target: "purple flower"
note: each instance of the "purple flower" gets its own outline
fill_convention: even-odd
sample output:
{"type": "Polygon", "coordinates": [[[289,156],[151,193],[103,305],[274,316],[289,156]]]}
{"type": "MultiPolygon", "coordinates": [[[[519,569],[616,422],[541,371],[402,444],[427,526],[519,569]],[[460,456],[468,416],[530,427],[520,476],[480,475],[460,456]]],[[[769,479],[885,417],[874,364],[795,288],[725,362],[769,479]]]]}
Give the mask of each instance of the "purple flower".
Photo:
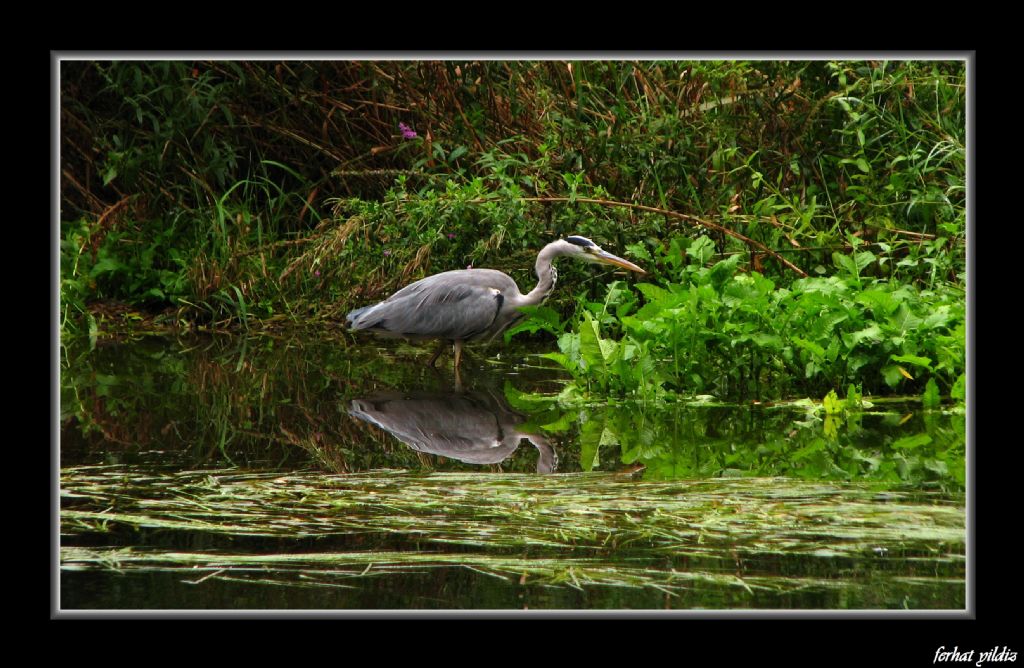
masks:
{"type": "Polygon", "coordinates": [[[417,133],[404,123],[400,122],[398,125],[400,130],[402,134],[404,139],[412,139],[417,137],[417,133]]]}
{"type": "Polygon", "coordinates": [[[448,233],[447,236],[449,240],[457,238],[455,237],[457,236],[453,233],[448,233]]]}
{"type": "Polygon", "coordinates": [[[385,256],[389,256],[391,253],[392,252],[388,249],[386,249],[383,251],[383,255],[385,256]]]}
{"type": "Polygon", "coordinates": [[[320,276],[320,272],[319,270],[315,270],[314,273],[315,276],[318,277],[320,276]]]}

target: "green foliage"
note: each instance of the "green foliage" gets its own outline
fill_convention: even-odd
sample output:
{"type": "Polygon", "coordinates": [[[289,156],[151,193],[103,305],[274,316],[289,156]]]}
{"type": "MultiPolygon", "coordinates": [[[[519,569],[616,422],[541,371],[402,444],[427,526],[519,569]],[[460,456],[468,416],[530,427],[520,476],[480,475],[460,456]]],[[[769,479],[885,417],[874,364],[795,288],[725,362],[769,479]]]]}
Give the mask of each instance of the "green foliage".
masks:
{"type": "Polygon", "coordinates": [[[929,378],[922,396],[922,404],[927,409],[934,409],[940,406],[939,390],[934,378],[929,378]]]}
{"type": "Polygon", "coordinates": [[[964,342],[966,71],[963,61],[585,62],[97,62],[75,61],[62,65],[62,199],[61,276],[64,333],[95,331],[91,303],[110,299],[173,313],[177,322],[255,328],[280,318],[329,322],[430,272],[485,265],[506,270],[527,289],[536,251],[552,238],[581,233],[649,268],[648,283],[600,290],[604,279],[587,268],[562,263],[562,290],[508,336],[559,334],[560,356],[589,391],[654,398],[666,392],[743,396],[817,396],[855,382],[866,392],[920,392],[933,377],[941,394],[963,401],[964,342]],[[399,121],[418,131],[414,139],[397,130],[399,121]],[[799,278],[780,256],[812,278],[799,278]]]}
{"type": "Polygon", "coordinates": [[[504,339],[507,344],[515,334],[522,332],[536,333],[538,331],[545,331],[556,336],[562,333],[564,329],[564,324],[561,320],[557,311],[542,305],[536,306],[523,306],[520,310],[527,316],[504,332],[504,339]]]}
{"type": "Polygon", "coordinates": [[[842,414],[845,410],[845,404],[838,397],[835,391],[831,390],[825,397],[823,401],[823,405],[826,415],[833,415],[842,414]]]}
{"type": "Polygon", "coordinates": [[[890,387],[905,392],[928,386],[926,406],[937,406],[940,382],[950,392],[965,370],[965,306],[960,289],[923,290],[885,278],[864,279],[855,271],[828,278],[800,278],[784,289],[757,272],[737,273],[737,255],[705,267],[706,237],[687,244],[674,239],[671,247],[685,248],[690,263],[682,265],[673,249],[664,258],[665,273],[681,280],[638,284],[635,295],[620,284],[609,285],[605,304],[589,304],[571,332],[559,337],[560,355],[552,357],[571,372],[580,388],[594,393],[651,398],[666,393],[711,393],[723,398],[773,398],[830,392],[825,402],[826,412],[841,412],[842,405],[833,388],[851,384],[848,400],[860,404],[862,393],[885,393],[890,387]],[[617,339],[605,335],[606,331],[622,332],[617,339]]]}
{"type": "Polygon", "coordinates": [[[260,151],[236,123],[237,101],[246,97],[249,81],[235,64],[212,67],[171,61],[149,62],[135,61],[107,63],[67,62],[62,65],[62,161],[73,187],[64,188],[64,210],[86,213],[79,219],[62,221],[62,332],[72,333],[80,329],[88,302],[111,299],[157,310],[174,305],[189,320],[247,323],[249,315],[270,315],[272,308],[247,309],[248,305],[266,305],[269,295],[252,298],[256,283],[268,277],[265,261],[246,261],[253,249],[276,240],[288,229],[288,219],[298,214],[319,223],[316,203],[307,201],[311,182],[281,161],[260,160],[260,151]],[[98,210],[99,202],[117,202],[98,210]],[[91,178],[91,170],[96,170],[101,178],[91,178]]]}
{"type": "Polygon", "coordinates": [[[865,403],[863,399],[862,393],[860,388],[852,384],[850,384],[848,388],[847,395],[845,402],[846,407],[850,410],[856,410],[864,407],[865,403]]]}
{"type": "Polygon", "coordinates": [[[89,105],[75,104],[73,109],[99,130],[99,146],[106,154],[101,170],[103,185],[148,181],[155,186],[160,181],[178,181],[180,166],[187,165],[198,182],[214,189],[226,188],[239,165],[239,147],[220,130],[234,124],[229,100],[237,94],[238,83],[226,80],[211,70],[195,71],[185,62],[163,61],[157,62],[105,63],[83,63],[79,66],[71,65],[72,69],[89,68],[81,75],[95,77],[99,85],[89,105]]]}

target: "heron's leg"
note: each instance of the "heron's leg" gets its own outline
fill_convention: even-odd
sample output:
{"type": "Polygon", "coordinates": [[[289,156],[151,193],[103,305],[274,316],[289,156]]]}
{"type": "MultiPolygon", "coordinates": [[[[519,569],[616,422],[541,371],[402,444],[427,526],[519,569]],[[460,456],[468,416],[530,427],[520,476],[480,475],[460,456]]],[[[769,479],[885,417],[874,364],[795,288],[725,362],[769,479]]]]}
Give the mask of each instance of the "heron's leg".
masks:
{"type": "Polygon", "coordinates": [[[454,345],[454,349],[455,369],[459,368],[461,361],[463,344],[463,340],[455,340],[454,345]]]}
{"type": "Polygon", "coordinates": [[[456,393],[462,393],[464,389],[461,379],[459,368],[456,366],[454,369],[454,378],[455,382],[454,389],[456,393]]]}
{"type": "Polygon", "coordinates": [[[428,366],[434,367],[437,359],[444,350],[446,343],[443,339],[439,343],[438,347],[431,358],[428,362],[428,366]]]}
{"type": "Polygon", "coordinates": [[[558,461],[557,454],[547,438],[540,435],[526,434],[527,439],[538,449],[538,455],[537,472],[543,474],[553,473],[557,469],[558,461]]]}

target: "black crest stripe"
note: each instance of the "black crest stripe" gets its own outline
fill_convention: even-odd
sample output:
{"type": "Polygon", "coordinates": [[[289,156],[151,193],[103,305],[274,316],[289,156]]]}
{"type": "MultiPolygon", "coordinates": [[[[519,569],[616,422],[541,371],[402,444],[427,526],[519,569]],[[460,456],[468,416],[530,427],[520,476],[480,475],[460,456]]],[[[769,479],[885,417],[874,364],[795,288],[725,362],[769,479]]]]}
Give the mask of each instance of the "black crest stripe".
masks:
{"type": "Polygon", "coordinates": [[[565,241],[578,246],[585,247],[595,246],[596,244],[590,240],[586,238],[578,236],[570,236],[565,238],[565,241]]]}

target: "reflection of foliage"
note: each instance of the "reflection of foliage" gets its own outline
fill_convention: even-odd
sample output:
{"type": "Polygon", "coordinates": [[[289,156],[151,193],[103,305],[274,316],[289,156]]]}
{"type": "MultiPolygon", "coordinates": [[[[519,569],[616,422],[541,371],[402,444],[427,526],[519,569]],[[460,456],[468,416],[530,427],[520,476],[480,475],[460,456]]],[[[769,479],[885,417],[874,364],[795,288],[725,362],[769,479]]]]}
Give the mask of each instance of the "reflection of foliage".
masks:
{"type": "MultiPolygon", "coordinates": [[[[182,453],[193,462],[278,467],[301,460],[338,473],[374,468],[460,469],[458,462],[418,455],[382,431],[362,425],[345,414],[348,401],[387,388],[443,389],[450,377],[414,362],[394,364],[394,357],[349,349],[339,342],[260,339],[192,339],[187,350],[178,350],[157,339],[100,347],[87,354],[71,351],[61,377],[65,452],[136,454],[144,450],[182,453]]],[[[791,408],[738,408],[734,406],[630,405],[564,408],[548,396],[520,391],[508,384],[504,392],[512,408],[527,418],[523,430],[556,435],[561,472],[643,464],[648,478],[785,475],[810,479],[882,481],[904,483],[937,483],[948,489],[964,487],[964,416],[912,407],[903,412],[859,412],[845,406],[861,400],[852,393],[829,415],[808,402],[804,413],[791,408]]],[[[550,388],[551,372],[522,368],[515,382],[524,389],[550,388]]],[[[532,471],[537,463],[534,448],[522,448],[501,466],[505,470],[532,471]]],[[[486,370],[476,371],[476,382],[494,382],[486,370]]]]}
{"type": "MultiPolygon", "coordinates": [[[[376,467],[446,467],[446,463],[422,459],[386,434],[356,422],[345,413],[349,400],[383,388],[439,388],[451,382],[450,374],[423,367],[419,349],[400,347],[398,357],[408,362],[395,364],[395,355],[349,348],[344,341],[285,339],[265,335],[258,338],[228,337],[191,337],[172,344],[155,337],[126,343],[106,342],[90,352],[71,345],[61,374],[63,451],[70,456],[88,453],[108,459],[150,451],[175,452],[197,465],[216,464],[282,467],[298,461],[341,473],[376,467]]],[[[537,454],[524,452],[508,464],[518,470],[533,470],[537,454]]],[[[556,371],[540,372],[550,378],[556,371]]]]}
{"type": "Polygon", "coordinates": [[[578,432],[581,468],[586,471],[620,463],[645,465],[645,478],[667,479],[730,476],[782,476],[828,480],[868,480],[919,485],[932,482],[952,491],[965,487],[965,418],[962,412],[940,413],[929,411],[910,413],[886,412],[823,414],[810,404],[805,415],[784,407],[772,409],[728,407],[630,406],[559,409],[555,401],[539,395],[521,394],[509,386],[505,390],[514,406],[533,411],[532,423],[551,432],[578,432]]]}
{"type": "Polygon", "coordinates": [[[125,344],[109,343],[89,353],[68,353],[71,358],[62,372],[62,416],[66,425],[77,423],[79,429],[65,430],[67,445],[78,443],[77,432],[93,450],[117,449],[128,453],[151,447],[187,453],[195,462],[238,463],[284,459],[297,453],[290,445],[326,440],[345,441],[348,424],[331,392],[336,356],[330,356],[330,342],[309,345],[263,337],[259,339],[193,338],[182,341],[183,351],[156,339],[125,344]],[[111,437],[123,432],[124,439],[111,437]]]}

